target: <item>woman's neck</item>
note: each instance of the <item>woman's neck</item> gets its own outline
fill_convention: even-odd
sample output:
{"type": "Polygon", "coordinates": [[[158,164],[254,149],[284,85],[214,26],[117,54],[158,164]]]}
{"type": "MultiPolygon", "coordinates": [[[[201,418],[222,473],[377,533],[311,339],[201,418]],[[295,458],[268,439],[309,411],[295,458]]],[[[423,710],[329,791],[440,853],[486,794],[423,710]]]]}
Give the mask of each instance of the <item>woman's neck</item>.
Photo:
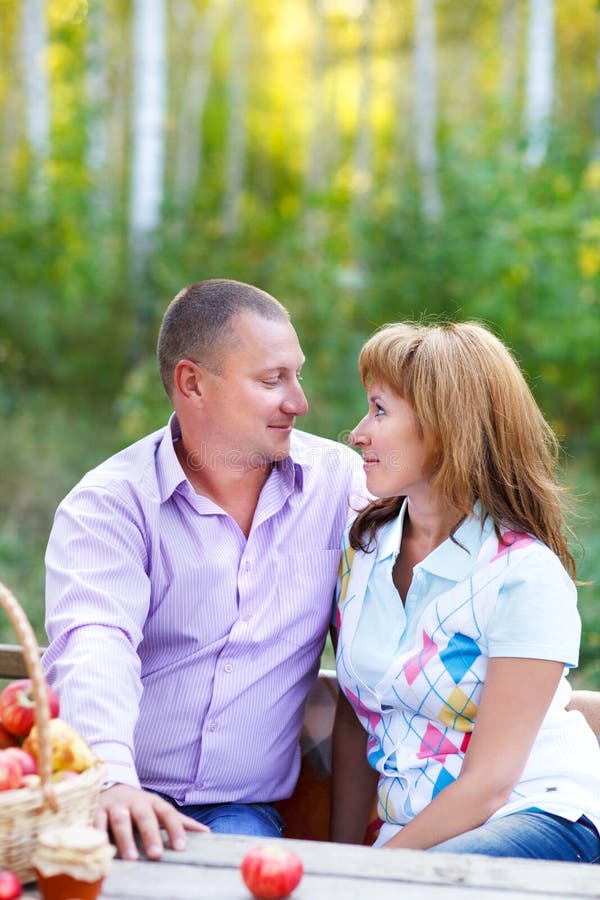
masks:
{"type": "Polygon", "coordinates": [[[402,540],[410,543],[414,548],[418,548],[418,554],[421,560],[447,539],[462,519],[456,509],[440,502],[432,497],[425,501],[413,501],[409,497],[404,522],[402,540]]]}

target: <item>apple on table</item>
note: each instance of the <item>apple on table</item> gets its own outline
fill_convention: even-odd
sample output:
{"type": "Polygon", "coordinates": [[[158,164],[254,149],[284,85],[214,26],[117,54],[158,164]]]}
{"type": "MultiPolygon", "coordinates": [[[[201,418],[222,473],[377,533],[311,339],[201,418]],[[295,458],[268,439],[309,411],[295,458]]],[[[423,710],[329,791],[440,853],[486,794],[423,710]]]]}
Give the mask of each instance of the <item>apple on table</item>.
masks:
{"type": "Polygon", "coordinates": [[[303,865],[299,856],[282,845],[276,844],[268,844],[255,847],[246,854],[241,863],[240,870],[244,882],[252,894],[259,900],[280,900],[287,897],[299,884],[303,874],[303,865]]]}
{"type": "Polygon", "coordinates": [[[22,886],[20,881],[16,874],[10,870],[0,870],[0,900],[15,900],[22,895],[22,886]]]}

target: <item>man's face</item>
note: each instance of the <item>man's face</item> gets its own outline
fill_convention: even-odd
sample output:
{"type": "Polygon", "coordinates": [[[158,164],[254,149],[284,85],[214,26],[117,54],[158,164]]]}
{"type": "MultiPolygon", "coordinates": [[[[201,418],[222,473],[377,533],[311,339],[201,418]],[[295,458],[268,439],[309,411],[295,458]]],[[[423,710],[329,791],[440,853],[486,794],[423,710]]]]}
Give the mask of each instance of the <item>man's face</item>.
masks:
{"type": "Polygon", "coordinates": [[[198,423],[201,443],[201,465],[229,466],[241,470],[257,467],[288,456],[291,436],[296,417],[305,415],[309,407],[299,381],[304,358],[295,330],[289,322],[265,319],[257,315],[244,313],[234,317],[232,324],[235,336],[232,348],[225,356],[218,375],[203,369],[201,419],[198,423]]]}

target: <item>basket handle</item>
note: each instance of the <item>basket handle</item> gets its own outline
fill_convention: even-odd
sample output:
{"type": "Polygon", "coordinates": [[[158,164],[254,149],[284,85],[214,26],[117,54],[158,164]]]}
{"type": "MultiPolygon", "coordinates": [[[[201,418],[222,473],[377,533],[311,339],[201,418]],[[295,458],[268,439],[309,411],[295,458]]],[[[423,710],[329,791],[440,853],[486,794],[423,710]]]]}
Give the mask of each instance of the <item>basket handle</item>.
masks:
{"type": "Polygon", "coordinates": [[[42,791],[45,803],[54,812],[59,810],[54,789],[50,779],[52,769],[51,760],[51,747],[49,735],[50,714],[47,687],[41,664],[41,658],[33,630],[21,606],[10,590],[0,581],[0,604],[7,614],[16,633],[21,646],[27,671],[32,683],[35,711],[35,720],[38,731],[38,772],[40,776],[42,791]]]}

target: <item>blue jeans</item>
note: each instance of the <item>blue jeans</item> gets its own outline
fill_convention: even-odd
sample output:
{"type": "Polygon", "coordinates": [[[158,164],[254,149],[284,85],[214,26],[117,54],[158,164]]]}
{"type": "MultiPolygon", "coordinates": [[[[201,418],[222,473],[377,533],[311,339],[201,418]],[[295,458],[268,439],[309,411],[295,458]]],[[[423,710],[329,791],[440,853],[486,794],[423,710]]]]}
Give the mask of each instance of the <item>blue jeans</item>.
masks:
{"type": "Polygon", "coordinates": [[[562,861],[594,863],[600,861],[600,836],[590,821],[584,816],[574,823],[559,816],[535,809],[531,809],[510,814],[487,823],[477,828],[443,842],[429,849],[429,852],[445,852],[482,854],[497,857],[518,857],[562,861]]]}
{"type": "Polygon", "coordinates": [[[286,824],[273,805],[266,803],[219,803],[211,804],[181,805],[165,794],[159,795],[174,805],[178,811],[209,827],[213,833],[234,834],[281,838],[286,824]]]}

